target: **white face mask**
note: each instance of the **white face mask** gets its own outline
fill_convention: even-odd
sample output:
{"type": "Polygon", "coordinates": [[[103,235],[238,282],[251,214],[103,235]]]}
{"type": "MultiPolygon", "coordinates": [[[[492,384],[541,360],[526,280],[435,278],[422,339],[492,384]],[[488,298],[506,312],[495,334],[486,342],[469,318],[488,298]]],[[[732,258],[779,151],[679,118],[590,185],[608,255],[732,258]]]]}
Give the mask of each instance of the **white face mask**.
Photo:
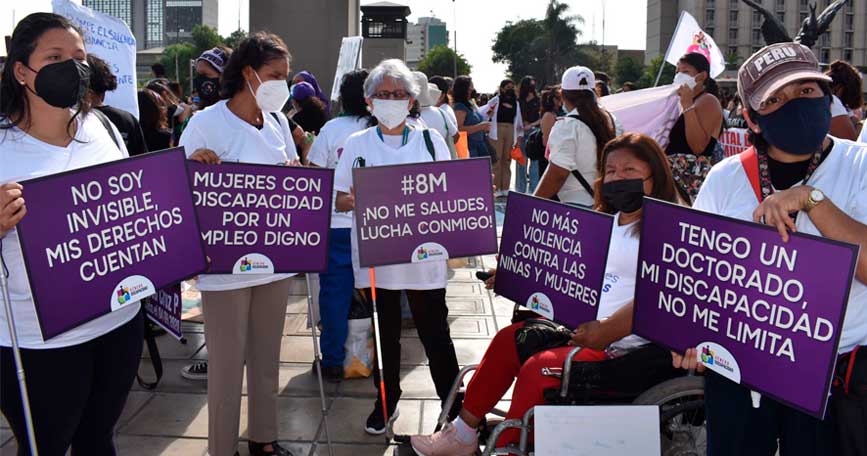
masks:
{"type": "Polygon", "coordinates": [[[372,115],[385,127],[391,129],[395,128],[405,121],[409,113],[409,100],[395,100],[373,99],[372,115]]]}
{"type": "Polygon", "coordinates": [[[285,80],[270,80],[262,82],[257,73],[254,72],[260,84],[257,90],[253,92],[252,87],[248,81],[248,88],[255,98],[258,106],[263,112],[277,112],[281,111],[286,102],[289,98],[290,94],[289,88],[285,80]]]}
{"type": "Polygon", "coordinates": [[[686,73],[677,73],[674,78],[673,83],[677,88],[685,84],[691,89],[694,89],[697,83],[694,77],[686,73]]]}

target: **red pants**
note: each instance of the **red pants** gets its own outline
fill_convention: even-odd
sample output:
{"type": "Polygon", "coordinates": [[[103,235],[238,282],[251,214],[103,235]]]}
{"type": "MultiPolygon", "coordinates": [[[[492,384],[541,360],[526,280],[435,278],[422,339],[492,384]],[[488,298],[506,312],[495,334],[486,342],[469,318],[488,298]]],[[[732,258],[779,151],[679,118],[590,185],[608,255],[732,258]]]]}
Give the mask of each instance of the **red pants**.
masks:
{"type": "MultiPolygon", "coordinates": [[[[492,341],[467,387],[463,404],[463,408],[476,417],[482,418],[495,407],[509,389],[513,381],[517,378],[507,419],[521,419],[528,409],[544,403],[544,389],[560,387],[560,378],[541,376],[542,367],[562,368],[566,358],[573,347],[564,347],[543,351],[534,355],[521,365],[516,350],[515,331],[523,326],[522,322],[508,326],[499,331],[492,341]]],[[[604,352],[590,349],[580,350],[573,360],[584,362],[605,360],[606,356],[604,352]]],[[[498,448],[518,441],[520,433],[518,429],[510,429],[503,433],[497,443],[498,448]]]]}

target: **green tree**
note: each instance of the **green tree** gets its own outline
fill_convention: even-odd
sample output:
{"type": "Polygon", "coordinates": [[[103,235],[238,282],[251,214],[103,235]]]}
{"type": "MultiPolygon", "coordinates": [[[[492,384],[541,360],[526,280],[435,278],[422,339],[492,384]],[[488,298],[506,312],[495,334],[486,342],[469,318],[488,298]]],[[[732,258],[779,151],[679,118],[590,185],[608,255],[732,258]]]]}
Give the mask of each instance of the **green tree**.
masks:
{"type": "Polygon", "coordinates": [[[199,54],[214,47],[219,46],[224,44],[223,40],[217,32],[217,30],[206,25],[195,25],[191,32],[192,38],[192,43],[197,54],[199,54]]]}
{"type": "Polygon", "coordinates": [[[226,46],[232,49],[236,49],[242,40],[248,37],[248,33],[241,29],[238,29],[230,34],[229,36],[224,38],[223,41],[226,46]]]}
{"type": "Polygon", "coordinates": [[[499,63],[507,63],[508,73],[514,78],[519,78],[525,75],[532,75],[543,84],[555,83],[559,75],[570,66],[578,64],[588,56],[576,42],[582,33],[578,26],[584,23],[584,19],[577,15],[567,15],[569,6],[556,0],[550,0],[546,10],[545,18],[541,20],[524,20],[514,23],[508,22],[498,33],[492,48],[494,54],[493,61],[499,63]]]}
{"type": "MultiPolygon", "coordinates": [[[[446,76],[450,76],[454,74],[455,57],[455,51],[449,46],[436,46],[429,50],[423,60],[419,62],[417,69],[430,77],[437,75],[446,76]]],[[[471,66],[462,54],[457,54],[457,69],[458,75],[469,75],[471,72],[471,66]]]]}
{"type": "Polygon", "coordinates": [[[662,74],[659,80],[660,85],[670,84],[673,80],[676,71],[676,67],[665,62],[663,56],[658,56],[652,60],[650,64],[645,67],[644,72],[637,84],[639,88],[644,88],[653,87],[655,82],[661,65],[665,65],[663,69],[662,74]]]}
{"type": "Polygon", "coordinates": [[[615,67],[615,80],[619,86],[628,81],[636,82],[640,79],[644,72],[644,66],[631,57],[625,57],[618,60],[615,67]]]}
{"type": "Polygon", "coordinates": [[[222,39],[215,29],[205,25],[196,25],[191,32],[192,37],[191,42],[173,44],[166,47],[160,62],[166,67],[167,77],[172,80],[180,83],[182,88],[186,94],[189,94],[189,81],[191,61],[196,58],[204,51],[224,44],[222,39]]]}

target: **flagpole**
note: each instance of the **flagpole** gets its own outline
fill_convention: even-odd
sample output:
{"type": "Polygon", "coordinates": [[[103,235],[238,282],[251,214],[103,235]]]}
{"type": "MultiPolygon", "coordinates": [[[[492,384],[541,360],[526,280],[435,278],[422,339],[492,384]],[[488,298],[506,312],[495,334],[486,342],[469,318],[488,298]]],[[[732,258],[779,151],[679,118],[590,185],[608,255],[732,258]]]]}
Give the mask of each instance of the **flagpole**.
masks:
{"type": "Polygon", "coordinates": [[[682,20],[685,14],[687,14],[686,11],[682,11],[675,29],[671,38],[665,54],[663,55],[663,59],[660,65],[660,67],[655,81],[653,87],[657,87],[662,74],[662,72],[666,63],[666,58],[670,50],[675,37],[678,36],[679,29],[682,23],[682,20]]]}

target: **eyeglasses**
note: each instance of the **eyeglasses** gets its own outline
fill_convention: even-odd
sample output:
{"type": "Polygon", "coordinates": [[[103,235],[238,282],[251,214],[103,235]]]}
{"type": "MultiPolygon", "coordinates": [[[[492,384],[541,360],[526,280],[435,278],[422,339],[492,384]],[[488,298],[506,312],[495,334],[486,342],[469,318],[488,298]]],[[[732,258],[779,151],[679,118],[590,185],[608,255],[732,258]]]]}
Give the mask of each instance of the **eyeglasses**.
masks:
{"type": "Polygon", "coordinates": [[[373,98],[377,99],[392,100],[407,100],[410,98],[410,94],[403,90],[399,90],[395,91],[379,91],[373,94],[373,98]]]}

